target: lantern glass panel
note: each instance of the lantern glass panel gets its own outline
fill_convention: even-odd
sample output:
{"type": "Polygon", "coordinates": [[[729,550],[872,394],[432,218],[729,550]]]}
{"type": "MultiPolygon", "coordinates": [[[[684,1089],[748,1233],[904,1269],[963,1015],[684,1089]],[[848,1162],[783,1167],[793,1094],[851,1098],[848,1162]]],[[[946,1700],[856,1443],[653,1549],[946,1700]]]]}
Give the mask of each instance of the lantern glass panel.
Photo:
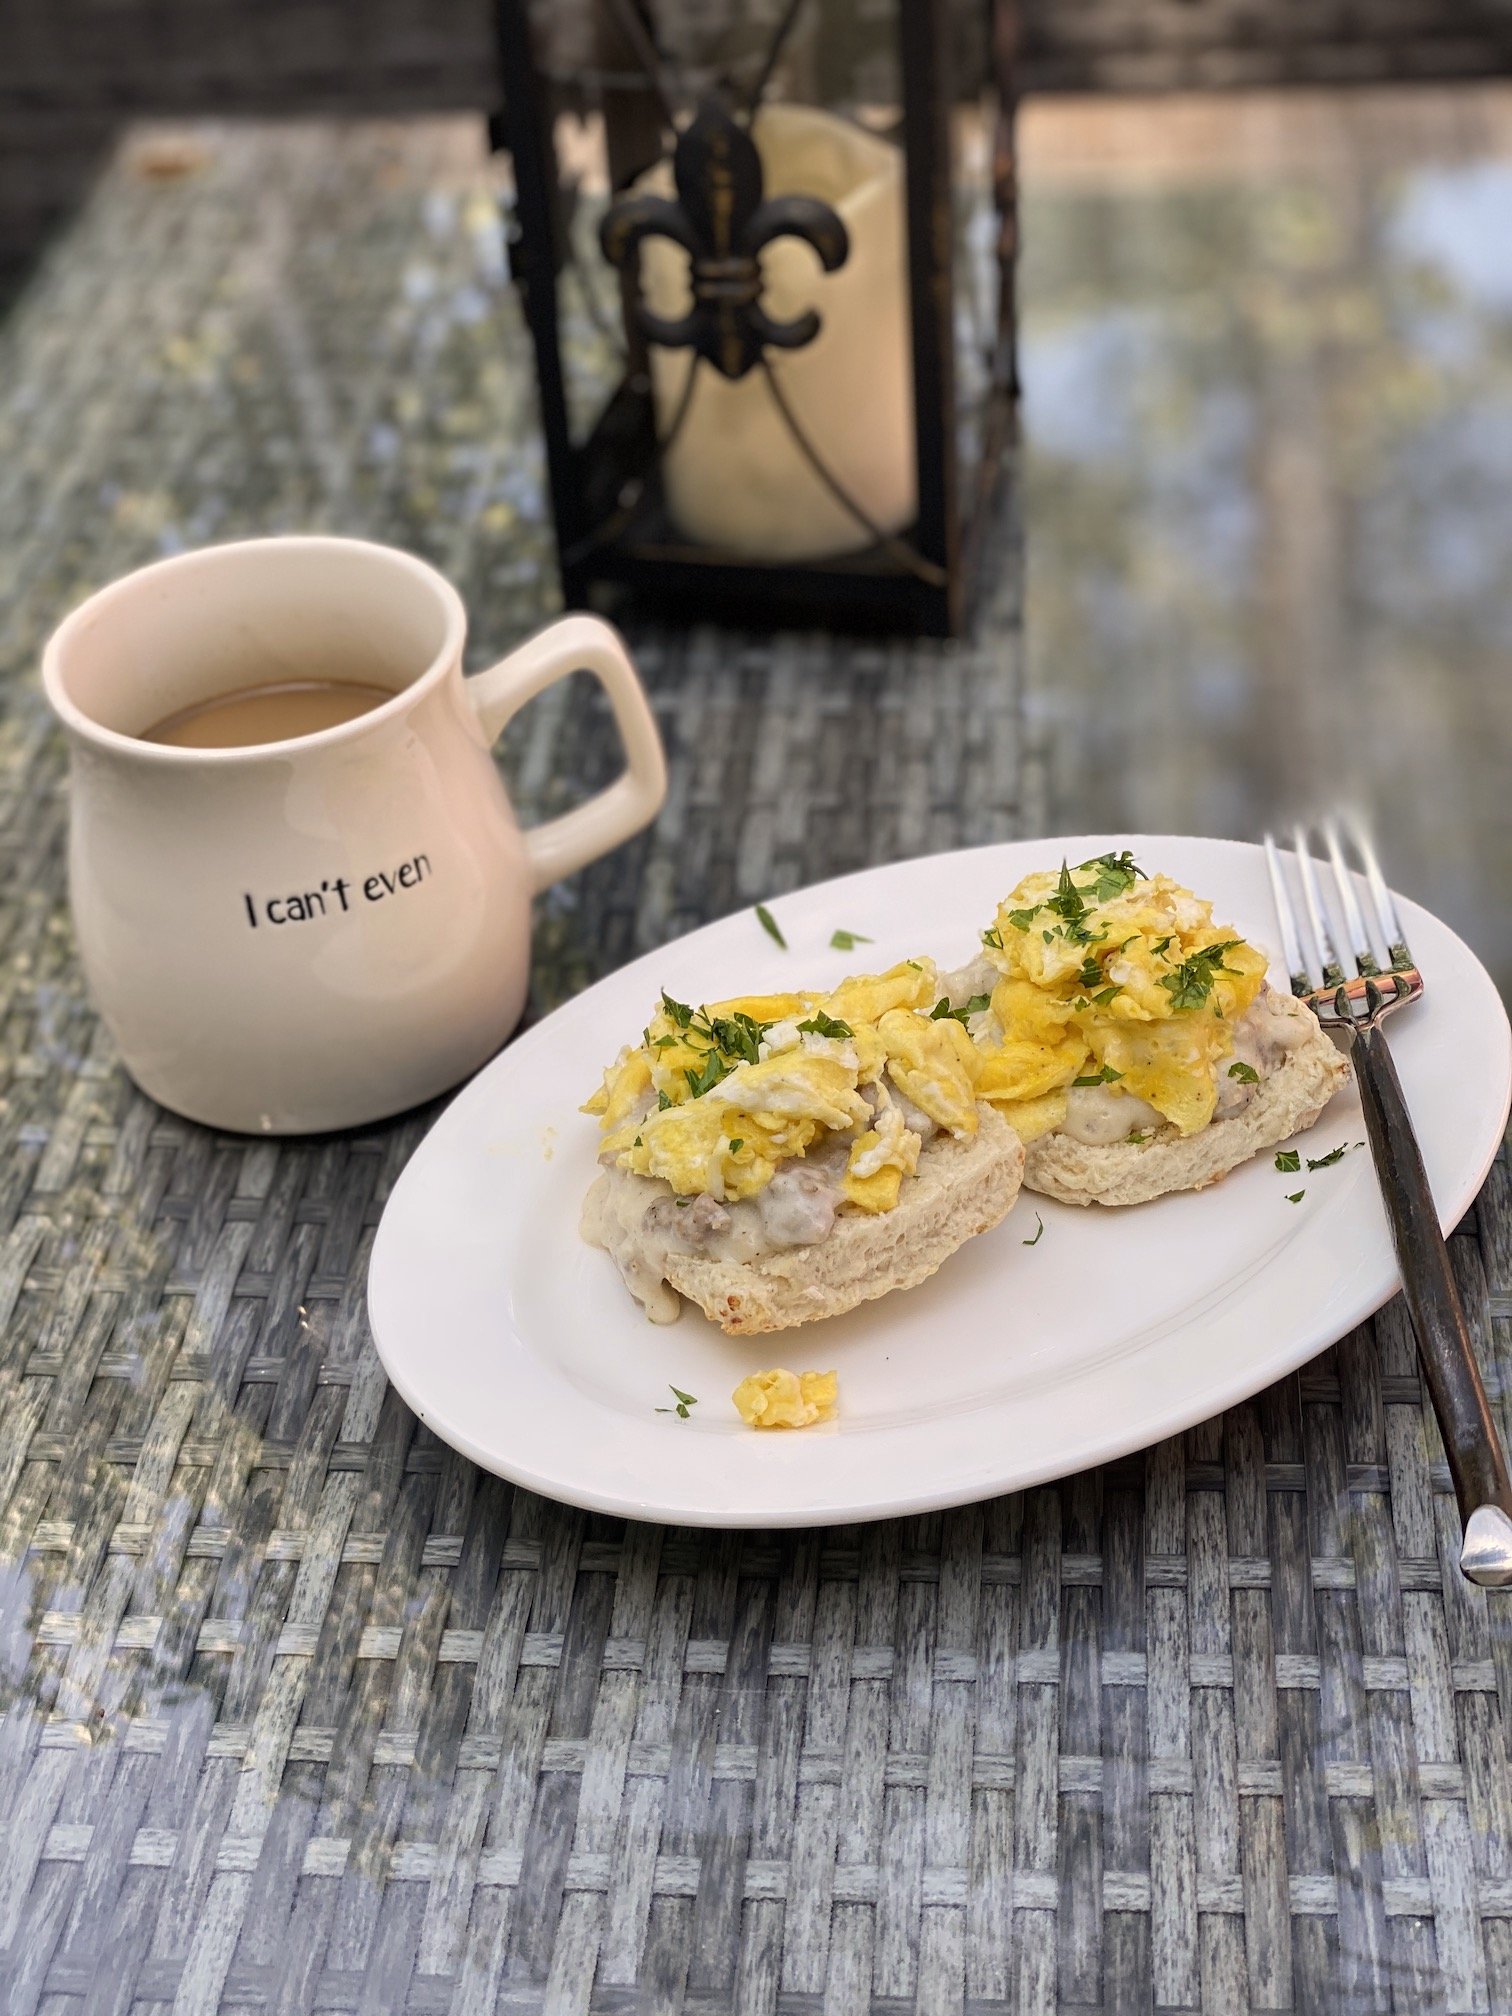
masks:
{"type": "Polygon", "coordinates": [[[875,601],[886,619],[949,628],[961,611],[958,454],[981,464],[987,394],[1003,374],[1001,237],[990,212],[999,181],[1001,124],[982,88],[993,46],[981,0],[548,0],[501,0],[519,202],[521,269],[536,339],[566,597],[582,602],[605,584],[804,597],[803,569],[859,612],[875,601]]]}
{"type": "Polygon", "coordinates": [[[569,431],[589,490],[580,542],[640,529],[746,561],[807,561],[862,550],[906,530],[916,511],[904,158],[900,143],[898,28],[892,0],[765,0],[753,7],[736,0],[592,0],[567,8],[535,5],[531,21],[554,168],[558,342],[569,431]],[[684,179],[680,139],[695,122],[712,129],[699,161],[718,200],[722,172],[734,207],[721,241],[658,226],[640,231],[618,270],[600,244],[605,215],[614,199],[655,199],[704,221],[684,179]],[[764,317],[760,336],[695,341],[701,277],[726,323],[749,305],[764,317]],[[654,340],[641,308],[683,340],[654,340]],[[749,174],[737,156],[754,142],[749,174]],[[736,270],[748,250],[749,284],[736,270]],[[725,306],[745,286],[753,299],[725,306]]]}

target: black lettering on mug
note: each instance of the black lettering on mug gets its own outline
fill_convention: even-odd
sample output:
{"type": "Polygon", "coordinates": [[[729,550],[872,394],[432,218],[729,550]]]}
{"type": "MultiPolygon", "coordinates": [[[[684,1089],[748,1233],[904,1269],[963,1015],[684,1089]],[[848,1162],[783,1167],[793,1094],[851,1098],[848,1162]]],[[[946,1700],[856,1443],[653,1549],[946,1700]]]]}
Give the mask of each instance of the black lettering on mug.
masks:
{"type": "Polygon", "coordinates": [[[364,896],[370,902],[381,901],[400,890],[418,886],[430,870],[429,857],[422,853],[403,863],[392,873],[381,871],[366,878],[363,885],[364,896]]]}
{"type": "MultiPolygon", "coordinates": [[[[346,914],[352,906],[348,896],[358,886],[351,878],[342,875],[323,878],[318,886],[260,898],[243,891],[242,898],[250,929],[264,925],[279,927],[346,914]]],[[[418,887],[433,872],[427,853],[417,853],[391,870],[380,870],[363,878],[360,887],[367,902],[380,902],[395,894],[418,887]]]]}

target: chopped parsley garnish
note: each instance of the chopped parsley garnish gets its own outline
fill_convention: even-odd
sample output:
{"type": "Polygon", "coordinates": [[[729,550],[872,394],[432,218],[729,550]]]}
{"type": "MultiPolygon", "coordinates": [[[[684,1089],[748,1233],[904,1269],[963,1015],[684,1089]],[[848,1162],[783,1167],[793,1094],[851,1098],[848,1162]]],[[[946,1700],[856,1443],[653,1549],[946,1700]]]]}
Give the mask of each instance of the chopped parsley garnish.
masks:
{"type": "Polygon", "coordinates": [[[1074,1087],[1090,1087],[1117,1082],[1125,1075],[1109,1065],[1105,1064],[1096,1073],[1076,1077],[1072,1082],[1074,1087]]]}
{"type": "Polygon", "coordinates": [[[1079,865],[1077,873],[1083,874],[1094,870],[1096,878],[1090,892],[1094,904],[1103,904],[1126,892],[1136,880],[1144,879],[1144,872],[1135,864],[1131,850],[1124,850],[1117,855],[1108,853],[1079,865]]]}
{"type": "Polygon", "coordinates": [[[849,1024],[829,1016],[821,1010],[817,1010],[813,1016],[797,1025],[800,1033],[814,1033],[822,1037],[834,1040],[850,1039],[855,1033],[849,1024]]]}
{"type": "Polygon", "coordinates": [[[1288,1193],[1286,1201],[1290,1202],[1294,1204],[1299,1203],[1306,1195],[1305,1189],[1294,1193],[1288,1193]]]}
{"type": "Polygon", "coordinates": [[[759,903],[754,906],[756,916],[764,929],[783,950],[789,949],[785,938],[775,919],[765,905],[759,903]]]}
{"type": "Polygon", "coordinates": [[[952,1007],[948,996],[941,997],[930,1012],[930,1018],[935,1020],[954,1019],[966,1028],[970,1016],[990,1007],[991,996],[987,994],[979,994],[971,997],[961,1008],[952,1007]]]}
{"type": "Polygon", "coordinates": [[[993,949],[1003,949],[1003,940],[1000,932],[995,926],[982,931],[981,940],[983,944],[993,949]]]}
{"type": "MultiPolygon", "coordinates": [[[[1039,913],[1041,904],[1008,912],[1008,921],[1013,928],[1023,933],[1027,932],[1033,920],[1039,913]]],[[[990,942],[984,933],[984,942],[990,942]]],[[[1001,945],[1000,936],[997,942],[1001,945]]]]}
{"type": "MultiPolygon", "coordinates": [[[[1055,894],[1046,899],[1043,906],[1061,919],[1061,934],[1073,943],[1089,943],[1092,935],[1085,923],[1089,910],[1085,892],[1075,886],[1068,864],[1063,860],[1055,894]]],[[[1047,941],[1051,934],[1045,933],[1047,941]]]]}
{"type": "Polygon", "coordinates": [[[1122,991],[1121,983],[1112,983],[1093,994],[1091,998],[1093,1005],[1100,1007],[1105,1007],[1122,991]]]}
{"type": "Polygon", "coordinates": [[[698,1071],[686,1066],[683,1071],[690,1087],[690,1096],[696,1098],[705,1094],[729,1074],[732,1067],[723,1060],[717,1050],[711,1049],[705,1054],[702,1065],[698,1071]]]}
{"type": "Polygon", "coordinates": [[[1225,941],[1202,948],[1181,962],[1174,972],[1162,976],[1158,984],[1171,994],[1174,1011],[1199,1009],[1207,1000],[1218,974],[1229,971],[1222,963],[1225,954],[1239,945],[1241,940],[1225,941]]]}
{"type": "Polygon", "coordinates": [[[690,1006],[675,1000],[663,989],[661,995],[662,1005],[679,1029],[687,1029],[692,1021],[694,1012],[690,1006]]]}
{"type": "Polygon", "coordinates": [[[1021,1243],[1027,1247],[1031,1247],[1037,1244],[1042,1236],[1044,1228],[1044,1223],[1041,1215],[1036,1212],[1037,1222],[1037,1229],[1032,1238],[1024,1239],[1021,1243]]]}
{"type": "Polygon", "coordinates": [[[1173,934],[1168,934],[1151,947],[1152,955],[1158,956],[1164,954],[1171,943],[1173,934]]]}
{"type": "Polygon", "coordinates": [[[1354,1144],[1342,1143],[1321,1158],[1307,1158],[1307,1167],[1310,1172],[1332,1166],[1342,1160],[1352,1145],[1357,1147],[1364,1144],[1358,1143],[1354,1144]]]}
{"type": "Polygon", "coordinates": [[[743,1137],[733,1137],[729,1143],[729,1152],[733,1154],[737,1153],[745,1146],[743,1137]]]}
{"type": "Polygon", "coordinates": [[[1299,1152],[1295,1150],[1284,1150],[1277,1153],[1274,1160],[1275,1169],[1281,1173],[1296,1173],[1300,1170],[1301,1160],[1299,1152]]]}
{"type": "Polygon", "coordinates": [[[633,1146],[638,1147],[643,1145],[641,1135],[638,1134],[634,1139],[633,1146]]]}
{"type": "Polygon", "coordinates": [[[1242,1061],[1236,1061],[1229,1066],[1227,1074],[1229,1078],[1251,1085],[1259,1083],[1259,1074],[1248,1064],[1242,1061]]]}
{"type": "Polygon", "coordinates": [[[1135,1145],[1145,1145],[1150,1137],[1147,1132],[1140,1130],[1133,1130],[1125,1137],[1128,1142],[1135,1145]]]}
{"type": "Polygon", "coordinates": [[[690,1409],[698,1404],[697,1398],[669,1384],[669,1389],[672,1393],[676,1402],[675,1407],[658,1407],[654,1411],[661,1414],[675,1414],[681,1419],[686,1420],[690,1418],[690,1409]]]}
{"type": "Polygon", "coordinates": [[[666,1110],[672,1106],[673,1102],[669,1095],[663,1090],[658,1092],[658,1110],[666,1110]]]}
{"type": "Polygon", "coordinates": [[[830,940],[831,948],[844,952],[849,952],[859,944],[869,944],[875,941],[866,935],[843,929],[836,929],[830,940]]]}
{"type": "MultiPolygon", "coordinates": [[[[1073,943],[1083,944],[1095,941],[1086,921],[1093,909],[1125,893],[1142,874],[1127,850],[1119,854],[1107,854],[1080,864],[1075,874],[1092,874],[1092,881],[1078,886],[1067,863],[1063,860],[1055,893],[1033,908],[1009,913],[1010,922],[1023,931],[1041,908],[1060,918],[1060,934],[1073,943]]],[[[1094,982],[1083,967],[1083,984],[1090,987],[1094,982]]]]}
{"type": "Polygon", "coordinates": [[[759,1061],[759,1046],[768,1024],[763,1024],[741,1010],[730,1018],[714,1017],[711,1021],[711,1032],[720,1050],[730,1057],[753,1064],[759,1061]]]}
{"type": "Polygon", "coordinates": [[[1089,989],[1097,987],[1102,979],[1102,971],[1095,956],[1089,954],[1081,967],[1079,977],[1081,985],[1089,989]]]}

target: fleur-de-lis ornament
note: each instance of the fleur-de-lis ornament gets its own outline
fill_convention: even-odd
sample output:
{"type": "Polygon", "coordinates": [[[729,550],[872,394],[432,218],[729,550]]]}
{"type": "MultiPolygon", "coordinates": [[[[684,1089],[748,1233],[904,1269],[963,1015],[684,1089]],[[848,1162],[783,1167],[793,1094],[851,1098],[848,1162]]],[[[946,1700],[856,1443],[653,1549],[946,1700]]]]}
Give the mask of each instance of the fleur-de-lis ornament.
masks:
{"type": "Polygon", "coordinates": [[[762,307],[761,249],[780,236],[798,236],[814,249],[826,273],[841,267],[850,252],[846,228],[834,209],[819,199],[798,193],[764,200],[762,166],[754,142],[718,95],[702,98],[695,117],[678,137],[673,158],[676,199],[648,194],[630,194],[613,202],[602,221],[599,240],[606,259],[623,271],[637,265],[640,242],[651,235],[667,237],[689,253],[692,302],[687,314],[673,319],[656,314],[637,298],[635,314],[639,326],[652,343],[671,348],[692,348],[728,378],[739,379],[757,364],[765,348],[797,349],[814,340],[822,322],[813,308],[787,321],[776,320],[762,307]]]}

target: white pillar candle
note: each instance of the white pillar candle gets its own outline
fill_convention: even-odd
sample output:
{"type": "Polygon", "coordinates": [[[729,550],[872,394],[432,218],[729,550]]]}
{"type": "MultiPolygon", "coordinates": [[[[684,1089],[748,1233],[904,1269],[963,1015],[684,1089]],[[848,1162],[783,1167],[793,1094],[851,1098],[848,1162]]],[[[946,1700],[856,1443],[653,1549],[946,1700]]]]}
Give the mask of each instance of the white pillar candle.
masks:
{"type": "MultiPolygon", "coordinates": [[[[903,164],[901,150],[850,122],[816,108],[776,103],[758,112],[751,133],[762,162],[766,197],[803,193],[825,201],[840,215],[849,236],[849,256],[838,270],[826,276],[811,248],[793,237],[776,239],[761,252],[764,307],[784,321],[812,306],[822,318],[818,335],[803,349],[767,351],[786,399],[826,468],[882,532],[893,535],[913,522],[916,500],[903,164]]],[[[813,560],[855,551],[873,543],[871,535],[825,484],[795,440],[759,367],[733,381],[700,358],[690,408],[661,466],[668,507],[683,536],[748,559],[813,560]]],[[[646,304],[660,316],[681,316],[690,304],[687,254],[665,238],[646,238],[640,247],[646,304]]],[[[658,431],[664,439],[682,401],[693,352],[652,346],[651,366],[658,431]]],[[[640,189],[671,194],[670,168],[664,164],[640,180],[640,189]]]]}

